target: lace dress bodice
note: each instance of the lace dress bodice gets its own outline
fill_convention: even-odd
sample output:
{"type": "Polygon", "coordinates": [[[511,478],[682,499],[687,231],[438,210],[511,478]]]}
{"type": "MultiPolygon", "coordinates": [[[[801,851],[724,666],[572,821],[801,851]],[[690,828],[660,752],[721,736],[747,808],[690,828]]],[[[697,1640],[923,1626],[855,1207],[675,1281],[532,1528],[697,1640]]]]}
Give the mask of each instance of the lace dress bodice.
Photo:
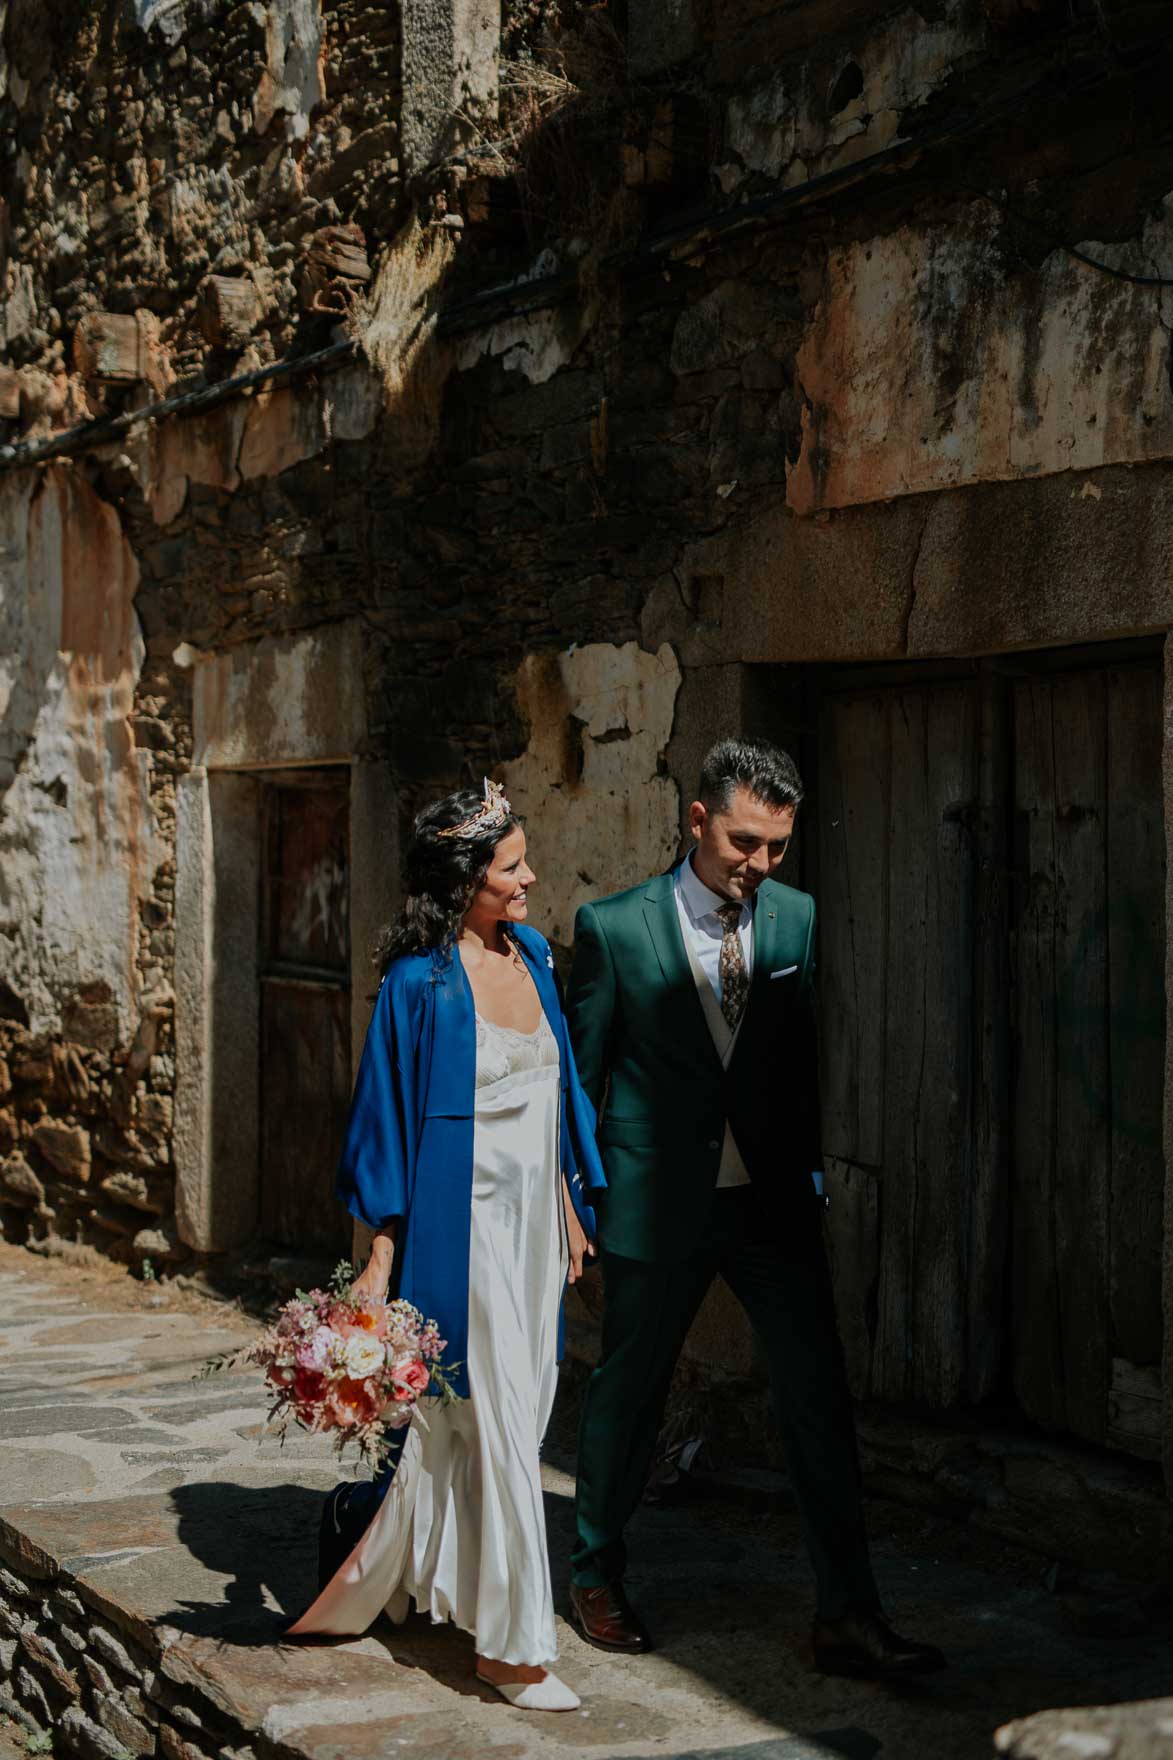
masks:
{"type": "Polygon", "coordinates": [[[537,1029],[529,1033],[495,1024],[476,1014],[476,1087],[480,1089],[510,1076],[559,1064],[557,1043],[543,1011],[537,1029]]]}

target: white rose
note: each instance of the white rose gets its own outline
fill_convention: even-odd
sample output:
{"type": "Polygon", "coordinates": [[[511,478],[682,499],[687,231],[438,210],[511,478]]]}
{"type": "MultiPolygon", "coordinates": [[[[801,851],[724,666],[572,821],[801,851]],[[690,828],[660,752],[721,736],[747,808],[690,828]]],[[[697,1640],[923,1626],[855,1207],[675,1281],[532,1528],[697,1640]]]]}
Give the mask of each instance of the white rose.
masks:
{"type": "Polygon", "coordinates": [[[376,1339],[356,1335],[347,1339],[343,1355],[344,1365],[348,1376],[354,1379],[362,1379],[374,1374],[383,1367],[384,1353],[382,1344],[376,1339]]]}

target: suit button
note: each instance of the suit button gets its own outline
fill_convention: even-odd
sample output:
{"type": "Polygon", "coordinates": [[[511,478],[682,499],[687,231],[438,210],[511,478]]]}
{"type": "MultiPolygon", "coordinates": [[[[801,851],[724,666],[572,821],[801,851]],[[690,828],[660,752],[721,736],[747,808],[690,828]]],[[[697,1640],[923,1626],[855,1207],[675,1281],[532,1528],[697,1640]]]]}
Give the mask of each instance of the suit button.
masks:
{"type": "Polygon", "coordinates": [[[709,1150],[715,1152],[719,1150],[720,1144],[718,1140],[714,1139],[709,1142],[708,1146],[709,1150]]]}

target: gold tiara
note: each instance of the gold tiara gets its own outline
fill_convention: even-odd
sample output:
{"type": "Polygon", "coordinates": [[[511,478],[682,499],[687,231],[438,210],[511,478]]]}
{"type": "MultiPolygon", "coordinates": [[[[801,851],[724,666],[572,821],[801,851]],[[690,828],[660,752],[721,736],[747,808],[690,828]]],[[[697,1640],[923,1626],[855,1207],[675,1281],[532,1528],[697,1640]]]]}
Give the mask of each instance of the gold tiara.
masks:
{"type": "Polygon", "coordinates": [[[505,796],[503,786],[485,777],[483,781],[484,799],[476,813],[455,825],[438,830],[436,834],[440,838],[457,837],[470,837],[503,824],[511,815],[511,804],[505,796]]]}

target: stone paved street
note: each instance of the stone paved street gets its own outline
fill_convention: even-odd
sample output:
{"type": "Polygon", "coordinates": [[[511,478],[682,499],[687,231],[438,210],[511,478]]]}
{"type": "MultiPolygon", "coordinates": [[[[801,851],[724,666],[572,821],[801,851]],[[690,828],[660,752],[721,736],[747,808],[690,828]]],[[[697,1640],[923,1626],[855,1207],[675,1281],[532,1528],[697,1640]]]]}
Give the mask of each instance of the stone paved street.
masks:
{"type": "MultiPolygon", "coordinates": [[[[359,1641],[304,1647],[280,1644],[280,1626],[311,1594],[319,1495],[336,1477],[322,1445],[298,1436],[282,1447],[260,1435],[261,1395],[253,1373],[192,1381],[203,1359],[247,1337],[253,1323],[231,1307],[138,1285],[112,1271],[93,1283],[7,1248],[0,1255],[0,1544],[4,1553],[6,1707],[5,1753],[23,1751],[20,1724],[56,1722],[67,1746],[90,1756],[156,1750],[178,1760],[219,1753],[345,1760],[350,1756],[549,1756],[743,1756],[745,1760],[939,1760],[992,1755],[995,1727],[1044,1708],[1150,1698],[1169,1688],[1168,1623],[1153,1617],[1125,1639],[1076,1637],[1044,1581],[1044,1560],[886,1502],[870,1505],[879,1575],[895,1619],[945,1645],[954,1664],[946,1675],[901,1691],[815,1678],[802,1654],[810,1591],[792,1509],[748,1506],[713,1490],[685,1507],[643,1510],[634,1528],[631,1589],[659,1641],[655,1655],[629,1663],[591,1651],[562,1625],[562,1671],[585,1699],[581,1715],[549,1719],[514,1712],[472,1681],[470,1640],[414,1621],[401,1633],[383,1625],[359,1641]]],[[[560,1414],[545,1480],[558,1598],[570,1538],[572,1486],[565,1440],[573,1414],[560,1414]]],[[[1021,1754],[1112,1755],[1115,1747],[1064,1745],[1023,1745],[1021,1754]]]]}

